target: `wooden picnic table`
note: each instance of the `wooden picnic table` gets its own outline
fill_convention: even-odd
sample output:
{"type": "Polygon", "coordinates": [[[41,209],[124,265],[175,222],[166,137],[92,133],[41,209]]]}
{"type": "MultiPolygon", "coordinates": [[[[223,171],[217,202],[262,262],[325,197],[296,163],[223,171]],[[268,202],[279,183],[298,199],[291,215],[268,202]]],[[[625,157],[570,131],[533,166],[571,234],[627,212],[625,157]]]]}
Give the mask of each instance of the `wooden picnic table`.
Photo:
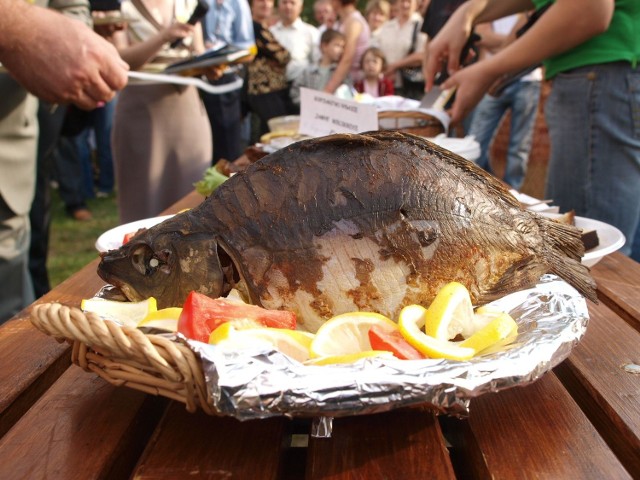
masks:
{"type": "MultiPolygon", "coordinates": [[[[187,412],[182,403],[112,384],[71,364],[71,347],[37,331],[29,320],[30,307],[0,327],[0,479],[171,479],[194,478],[225,479],[377,479],[532,478],[567,479],[640,478],[640,322],[640,265],[618,253],[609,255],[593,268],[600,304],[589,304],[590,320],[586,335],[565,361],[534,383],[472,399],[469,419],[438,416],[421,407],[403,408],[384,413],[335,419],[331,438],[310,437],[311,419],[274,418],[241,422],[234,419],[187,412]]],[[[96,275],[97,259],[36,302],[58,302],[78,306],[81,299],[94,295],[105,283],[96,275]]],[[[196,204],[202,199],[193,193],[171,208],[171,213],[196,204]]]]}

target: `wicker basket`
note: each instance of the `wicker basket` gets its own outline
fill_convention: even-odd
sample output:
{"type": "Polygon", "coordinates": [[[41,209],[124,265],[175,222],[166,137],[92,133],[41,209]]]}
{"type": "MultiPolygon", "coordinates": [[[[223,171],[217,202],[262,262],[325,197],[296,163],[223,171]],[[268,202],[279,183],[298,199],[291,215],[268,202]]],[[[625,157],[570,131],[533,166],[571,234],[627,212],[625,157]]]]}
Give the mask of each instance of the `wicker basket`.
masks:
{"type": "Polygon", "coordinates": [[[159,335],[145,334],[136,328],[122,327],[113,322],[106,321],[92,313],[54,303],[48,303],[35,306],[31,315],[31,321],[37,329],[60,340],[65,340],[72,344],[72,362],[85,370],[96,374],[116,386],[125,386],[147,393],[162,396],[185,403],[187,411],[194,412],[199,407],[209,414],[216,414],[215,410],[208,400],[206,383],[200,360],[188,346],[168,339],[159,335]]]}
{"type": "Polygon", "coordinates": [[[383,130],[397,130],[425,137],[434,137],[445,132],[444,126],[437,118],[419,111],[399,111],[382,111],[378,113],[379,128],[383,130]]]}

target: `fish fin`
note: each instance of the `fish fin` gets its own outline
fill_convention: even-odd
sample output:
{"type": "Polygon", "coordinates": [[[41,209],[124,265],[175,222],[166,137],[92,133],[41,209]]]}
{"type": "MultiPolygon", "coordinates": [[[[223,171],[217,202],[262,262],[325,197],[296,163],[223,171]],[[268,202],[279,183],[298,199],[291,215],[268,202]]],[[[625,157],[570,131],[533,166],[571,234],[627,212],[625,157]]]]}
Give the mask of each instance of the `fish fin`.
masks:
{"type": "Polygon", "coordinates": [[[507,269],[496,283],[485,289],[479,292],[480,294],[477,300],[479,304],[484,304],[500,298],[504,296],[506,292],[513,292],[527,288],[536,283],[541,276],[548,270],[541,262],[537,261],[534,255],[529,255],[516,262],[507,269]]]}
{"type": "Polygon", "coordinates": [[[539,224],[545,230],[548,241],[544,254],[551,273],[557,275],[575,288],[583,295],[594,303],[598,303],[596,291],[596,284],[590,274],[590,269],[581,263],[581,259],[584,254],[584,245],[581,239],[580,230],[573,226],[563,224],[541,216],[536,216],[539,224]]]}

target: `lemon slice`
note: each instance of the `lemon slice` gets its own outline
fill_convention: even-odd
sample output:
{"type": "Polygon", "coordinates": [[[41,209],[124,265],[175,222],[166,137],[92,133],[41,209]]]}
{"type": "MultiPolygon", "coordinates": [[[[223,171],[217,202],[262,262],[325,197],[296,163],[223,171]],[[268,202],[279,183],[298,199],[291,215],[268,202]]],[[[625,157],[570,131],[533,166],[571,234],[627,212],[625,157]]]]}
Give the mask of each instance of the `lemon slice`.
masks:
{"type": "Polygon", "coordinates": [[[456,360],[466,360],[472,357],[475,353],[474,348],[462,347],[455,343],[444,340],[439,340],[431,336],[427,335],[421,330],[425,323],[427,309],[419,305],[410,305],[403,308],[400,313],[398,325],[401,333],[408,342],[418,350],[425,355],[432,358],[442,358],[456,360]]]}
{"type": "Polygon", "coordinates": [[[467,288],[463,285],[457,282],[450,282],[440,290],[427,310],[425,320],[425,333],[439,340],[444,341],[454,339],[459,333],[466,339],[474,333],[473,319],[474,315],[473,308],[467,288]]]}
{"type": "Polygon", "coordinates": [[[464,341],[460,343],[460,347],[466,347],[474,349],[475,352],[478,353],[505,340],[514,338],[517,334],[518,327],[516,323],[510,315],[506,313],[500,313],[484,327],[464,341]]]}
{"type": "Polygon", "coordinates": [[[138,328],[142,327],[153,328],[175,332],[177,331],[178,320],[183,309],[179,307],[171,307],[151,312],[142,320],[137,325],[138,328]]]}
{"type": "Polygon", "coordinates": [[[309,349],[314,335],[289,329],[269,328],[265,327],[255,328],[237,329],[231,322],[227,322],[216,329],[210,336],[209,342],[227,349],[236,350],[240,350],[249,348],[272,347],[290,357],[301,362],[308,360],[310,356],[309,349]]]}
{"type": "Polygon", "coordinates": [[[397,330],[397,325],[392,321],[383,315],[371,312],[353,312],[335,316],[322,325],[318,330],[311,344],[310,350],[312,357],[327,357],[331,356],[355,354],[372,350],[368,334],[369,330],[374,324],[387,331],[397,330]]]}
{"type": "Polygon", "coordinates": [[[306,362],[307,365],[315,365],[346,364],[350,364],[362,359],[376,357],[388,358],[392,359],[395,358],[391,352],[378,350],[371,350],[367,351],[342,355],[336,355],[314,358],[306,362]]]}
{"type": "Polygon", "coordinates": [[[104,299],[99,298],[83,299],[81,303],[81,309],[86,312],[93,312],[102,318],[115,321],[126,326],[134,327],[150,313],[157,311],[157,301],[153,296],[147,299],[139,302],[123,302],[104,299]]]}

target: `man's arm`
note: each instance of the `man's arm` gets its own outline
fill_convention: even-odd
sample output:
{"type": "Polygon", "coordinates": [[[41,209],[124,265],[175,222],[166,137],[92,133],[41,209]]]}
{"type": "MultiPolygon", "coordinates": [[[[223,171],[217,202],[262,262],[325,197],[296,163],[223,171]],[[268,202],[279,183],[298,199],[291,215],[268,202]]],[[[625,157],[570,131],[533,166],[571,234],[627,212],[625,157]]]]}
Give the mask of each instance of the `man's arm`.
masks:
{"type": "Polygon", "coordinates": [[[0,61],[17,81],[39,98],[52,103],[74,103],[80,107],[90,109],[113,98],[116,92],[127,84],[127,65],[119,56],[116,48],[79,21],[67,18],[59,13],[30,5],[22,0],[0,0],[0,32],[0,61]]]}

